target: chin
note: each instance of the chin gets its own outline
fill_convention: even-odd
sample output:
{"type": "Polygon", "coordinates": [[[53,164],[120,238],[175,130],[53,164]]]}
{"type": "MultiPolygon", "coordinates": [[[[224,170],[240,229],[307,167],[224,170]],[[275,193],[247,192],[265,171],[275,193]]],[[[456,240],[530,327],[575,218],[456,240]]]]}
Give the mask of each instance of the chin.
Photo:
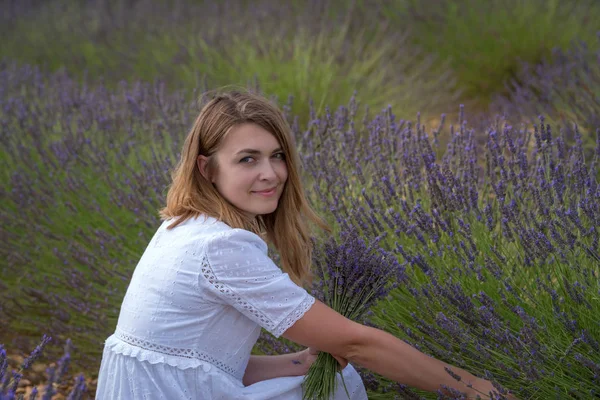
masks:
{"type": "Polygon", "coordinates": [[[277,208],[275,207],[276,208],[268,209],[264,209],[258,212],[257,211],[257,215],[267,215],[271,214],[275,212],[277,208]]]}
{"type": "Polygon", "coordinates": [[[266,215],[274,213],[277,209],[277,204],[271,207],[262,207],[258,208],[252,212],[257,215],[266,215]]]}
{"type": "Polygon", "coordinates": [[[277,209],[279,205],[279,199],[271,198],[273,199],[265,200],[261,199],[256,202],[256,199],[252,199],[244,204],[239,204],[238,208],[249,214],[257,216],[260,215],[266,215],[274,213],[277,209]],[[245,205],[245,207],[242,206],[245,205]]]}

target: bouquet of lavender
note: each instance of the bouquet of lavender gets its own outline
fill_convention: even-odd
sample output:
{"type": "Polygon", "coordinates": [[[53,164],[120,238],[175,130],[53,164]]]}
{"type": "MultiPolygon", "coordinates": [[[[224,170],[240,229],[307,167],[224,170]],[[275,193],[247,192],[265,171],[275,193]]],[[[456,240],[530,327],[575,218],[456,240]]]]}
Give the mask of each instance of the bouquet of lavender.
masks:
{"type": "MultiPolygon", "coordinates": [[[[369,246],[354,230],[341,233],[339,242],[332,238],[320,246],[315,246],[314,261],[316,272],[316,283],[313,289],[314,296],[347,318],[358,322],[362,322],[371,306],[378,300],[386,296],[404,277],[404,270],[392,253],[387,252],[378,246],[381,237],[373,240],[369,246]]],[[[338,371],[338,363],[330,353],[321,352],[310,368],[303,383],[304,399],[330,399],[335,393],[337,387],[336,378],[338,371]]]]}

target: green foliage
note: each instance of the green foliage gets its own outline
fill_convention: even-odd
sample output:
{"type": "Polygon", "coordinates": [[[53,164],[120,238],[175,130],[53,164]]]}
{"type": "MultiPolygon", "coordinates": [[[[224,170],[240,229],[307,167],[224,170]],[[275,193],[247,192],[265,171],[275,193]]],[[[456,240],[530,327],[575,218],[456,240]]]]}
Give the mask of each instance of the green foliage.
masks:
{"type": "Polygon", "coordinates": [[[600,2],[586,0],[565,2],[558,0],[496,0],[490,1],[468,0],[441,0],[434,3],[409,0],[393,0],[384,3],[383,12],[386,17],[410,27],[412,40],[427,52],[438,55],[440,59],[449,61],[456,74],[459,86],[464,89],[467,97],[476,99],[476,103],[487,105],[491,95],[503,91],[505,81],[516,78],[523,62],[537,63],[550,54],[553,48],[566,49],[575,39],[595,43],[595,34],[600,28],[600,2]]]}

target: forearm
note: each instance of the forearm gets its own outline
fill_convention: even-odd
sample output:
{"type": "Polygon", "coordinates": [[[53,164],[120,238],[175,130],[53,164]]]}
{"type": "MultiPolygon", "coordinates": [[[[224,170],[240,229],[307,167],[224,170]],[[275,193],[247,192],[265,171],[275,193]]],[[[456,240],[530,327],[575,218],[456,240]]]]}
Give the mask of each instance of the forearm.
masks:
{"type": "Polygon", "coordinates": [[[290,353],[281,355],[267,356],[252,355],[248,363],[243,379],[243,384],[247,386],[257,382],[269,379],[286,376],[301,376],[307,373],[308,367],[305,362],[300,353],[290,353]]]}
{"type": "MultiPolygon", "coordinates": [[[[349,361],[376,372],[389,379],[416,388],[432,392],[442,389],[442,385],[462,391],[474,396],[474,391],[466,385],[471,384],[486,394],[488,387],[479,384],[481,380],[466,371],[431,357],[417,350],[408,344],[390,334],[375,328],[368,328],[365,341],[356,347],[356,351],[348,357],[349,361]],[[460,383],[446,372],[445,367],[450,368],[453,372],[461,377],[460,383]]],[[[483,394],[482,398],[486,398],[483,394]]]]}

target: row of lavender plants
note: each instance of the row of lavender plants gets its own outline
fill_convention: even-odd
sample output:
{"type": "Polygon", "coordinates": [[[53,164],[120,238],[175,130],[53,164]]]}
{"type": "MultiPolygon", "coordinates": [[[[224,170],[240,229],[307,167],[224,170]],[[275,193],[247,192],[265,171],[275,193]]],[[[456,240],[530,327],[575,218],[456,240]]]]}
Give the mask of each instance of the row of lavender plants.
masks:
{"type": "MultiPolygon", "coordinates": [[[[523,398],[590,398],[600,382],[599,257],[600,188],[598,184],[599,141],[591,158],[585,159],[579,135],[572,143],[540,119],[535,129],[509,125],[500,117],[483,132],[471,130],[463,114],[455,126],[428,128],[417,122],[397,120],[391,109],[369,114],[353,98],[348,106],[322,113],[311,112],[308,126],[302,127],[291,113],[293,98],[284,106],[301,150],[310,199],[337,231],[358,230],[364,238],[396,256],[402,270],[395,289],[378,303],[364,322],[383,328],[427,353],[491,379],[523,398]],[[442,138],[448,138],[447,149],[439,148],[442,138]],[[477,136],[487,138],[484,146],[478,145],[477,136]]],[[[182,141],[198,109],[184,92],[167,92],[162,84],[122,83],[115,89],[75,81],[64,73],[46,74],[35,68],[4,62],[0,66],[0,122],[2,198],[0,251],[3,259],[0,297],[1,341],[23,351],[31,348],[42,333],[74,340],[73,363],[93,377],[97,370],[103,341],[114,328],[119,307],[134,265],[157,226],[157,210],[163,202],[171,168],[176,162],[182,141]]],[[[427,397],[362,370],[372,398],[427,397]]],[[[286,348],[287,344],[264,336],[260,349],[286,348]]]]}

